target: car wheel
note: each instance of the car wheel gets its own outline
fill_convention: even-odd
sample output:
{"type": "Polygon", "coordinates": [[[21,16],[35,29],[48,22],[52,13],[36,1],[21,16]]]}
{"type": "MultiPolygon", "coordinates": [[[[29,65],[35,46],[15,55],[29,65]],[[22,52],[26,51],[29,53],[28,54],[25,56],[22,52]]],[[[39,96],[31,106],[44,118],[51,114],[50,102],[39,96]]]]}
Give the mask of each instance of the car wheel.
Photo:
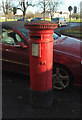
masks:
{"type": "Polygon", "coordinates": [[[67,68],[64,67],[60,65],[55,65],[53,71],[52,85],[53,89],[59,90],[63,90],[70,87],[72,85],[73,79],[72,75],[67,68]]]}

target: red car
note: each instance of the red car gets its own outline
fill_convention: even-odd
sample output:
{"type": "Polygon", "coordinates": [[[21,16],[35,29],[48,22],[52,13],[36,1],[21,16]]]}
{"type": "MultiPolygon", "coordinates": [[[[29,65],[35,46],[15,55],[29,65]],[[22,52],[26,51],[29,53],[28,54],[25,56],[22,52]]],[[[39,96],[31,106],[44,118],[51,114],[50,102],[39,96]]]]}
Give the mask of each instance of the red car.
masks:
{"type": "MultiPolygon", "coordinates": [[[[54,57],[53,62],[53,80],[52,84],[55,89],[59,90],[67,88],[72,85],[82,85],[82,81],[80,81],[80,76],[82,79],[82,72],[80,72],[80,66],[82,59],[81,57],[80,59],[80,40],[74,38],[61,35],[58,35],[54,33],[53,36],[54,40],[53,45],[53,53],[54,57]]],[[[2,23],[2,32],[0,35],[1,40],[0,45],[1,48],[2,46],[2,69],[5,69],[11,71],[22,73],[29,75],[29,49],[28,40],[29,36],[28,31],[24,26],[24,23],[26,22],[21,22],[17,21],[19,22],[6,22],[2,23]]],[[[0,59],[1,61],[1,57],[0,59]]]]}

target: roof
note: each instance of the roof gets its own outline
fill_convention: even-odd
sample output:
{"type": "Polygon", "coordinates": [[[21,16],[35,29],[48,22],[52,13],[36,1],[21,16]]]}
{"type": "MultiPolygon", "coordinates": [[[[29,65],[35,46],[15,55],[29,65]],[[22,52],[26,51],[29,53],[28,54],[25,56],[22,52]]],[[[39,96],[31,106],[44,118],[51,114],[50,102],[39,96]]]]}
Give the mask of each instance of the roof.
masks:
{"type": "Polygon", "coordinates": [[[2,22],[2,27],[6,28],[7,29],[11,29],[16,26],[25,26],[23,25],[27,22],[25,21],[10,21],[8,22],[2,22]]]}

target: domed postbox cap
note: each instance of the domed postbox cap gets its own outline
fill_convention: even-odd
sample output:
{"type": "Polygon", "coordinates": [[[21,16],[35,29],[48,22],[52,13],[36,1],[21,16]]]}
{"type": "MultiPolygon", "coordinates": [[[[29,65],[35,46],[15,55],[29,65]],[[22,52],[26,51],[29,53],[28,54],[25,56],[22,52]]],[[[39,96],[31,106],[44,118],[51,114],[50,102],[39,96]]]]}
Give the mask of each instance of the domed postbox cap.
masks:
{"type": "Polygon", "coordinates": [[[44,30],[51,29],[56,29],[58,26],[59,25],[55,23],[50,21],[40,20],[34,20],[36,21],[32,21],[28,23],[25,23],[25,28],[30,29],[37,30],[41,29],[40,30],[42,29],[44,30]]]}

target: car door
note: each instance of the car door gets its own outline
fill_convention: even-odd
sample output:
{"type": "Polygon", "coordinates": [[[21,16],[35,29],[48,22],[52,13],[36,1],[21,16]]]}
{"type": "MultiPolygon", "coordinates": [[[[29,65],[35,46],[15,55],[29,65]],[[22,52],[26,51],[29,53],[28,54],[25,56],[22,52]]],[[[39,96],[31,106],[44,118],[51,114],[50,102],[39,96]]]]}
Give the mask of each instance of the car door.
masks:
{"type": "Polygon", "coordinates": [[[9,36],[7,38],[7,42],[3,42],[2,47],[2,56],[3,64],[2,65],[3,69],[11,70],[11,71],[23,73],[29,74],[29,51],[27,43],[26,45],[23,39],[22,40],[21,36],[19,36],[16,32],[15,35],[16,35],[20,38],[21,42],[20,41],[16,42],[15,38],[13,38],[15,43],[13,44],[9,43],[10,41],[8,43],[9,38],[8,40],[9,36]],[[22,43],[24,45],[22,46],[20,45],[18,45],[18,43],[22,43]],[[25,46],[27,47],[22,47],[25,46]]]}

